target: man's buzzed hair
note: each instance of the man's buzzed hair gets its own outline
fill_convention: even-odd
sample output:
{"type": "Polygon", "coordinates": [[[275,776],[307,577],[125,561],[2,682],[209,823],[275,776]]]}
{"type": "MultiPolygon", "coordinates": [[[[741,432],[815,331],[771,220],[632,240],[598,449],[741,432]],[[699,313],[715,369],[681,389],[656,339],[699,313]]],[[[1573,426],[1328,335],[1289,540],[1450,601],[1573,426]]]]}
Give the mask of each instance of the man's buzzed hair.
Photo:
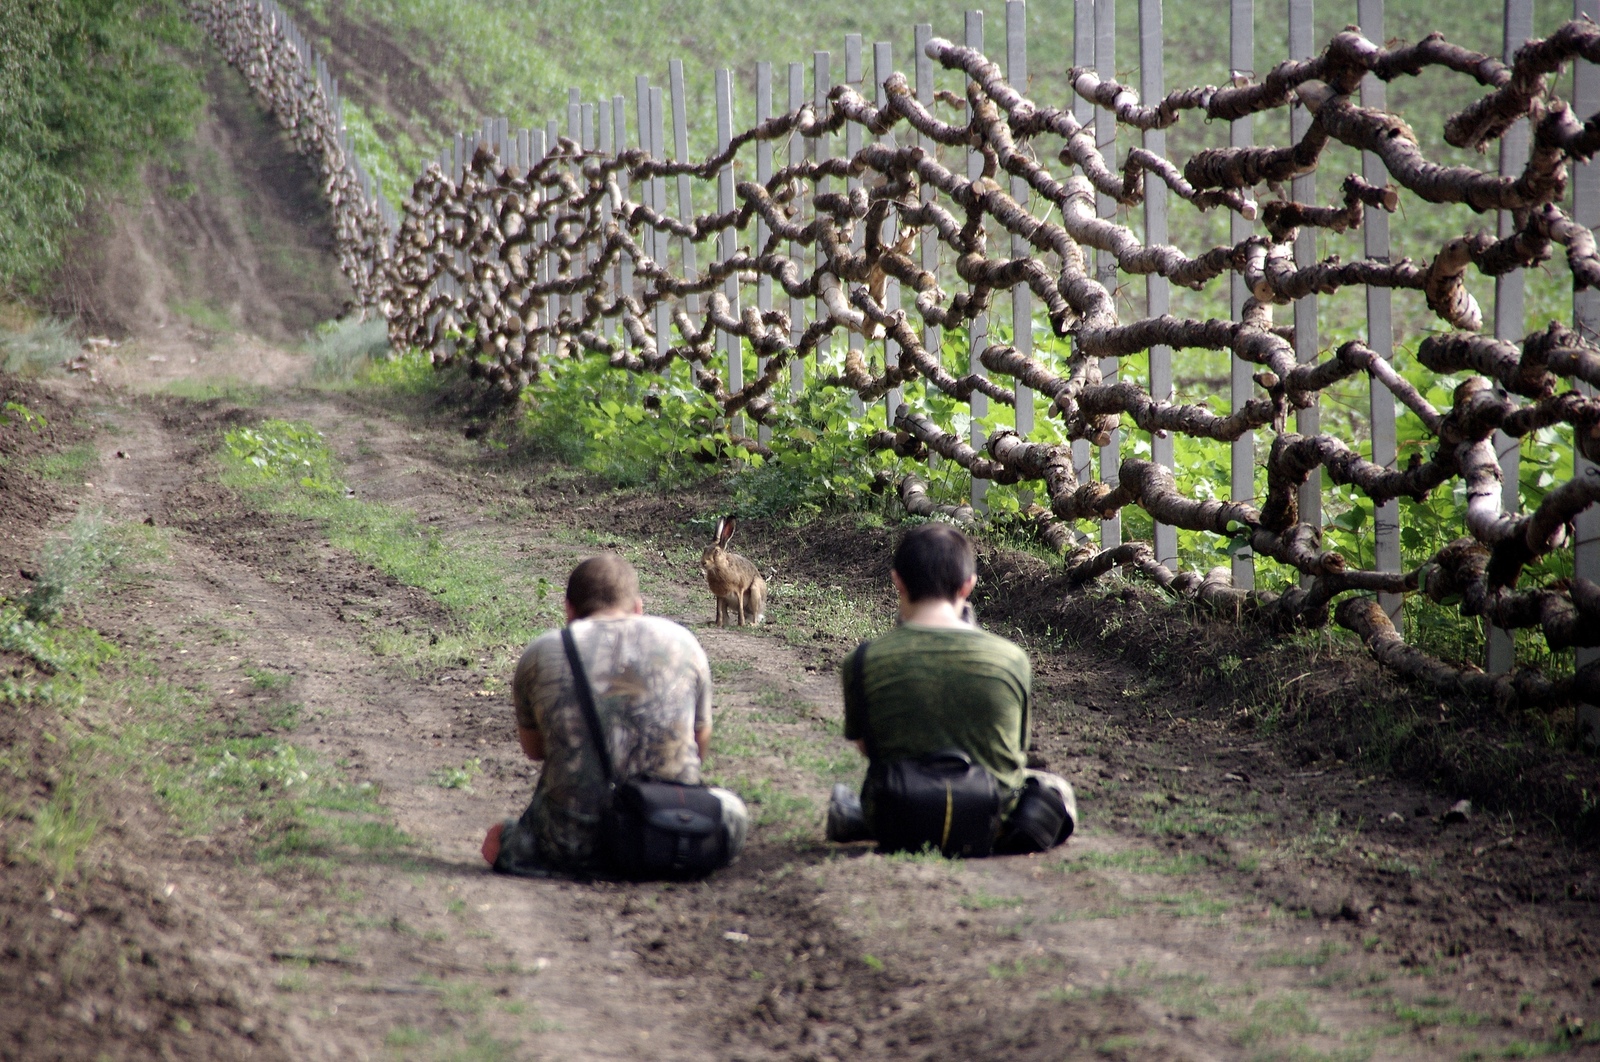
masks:
{"type": "Polygon", "coordinates": [[[607,553],[591,557],[581,562],[572,572],[567,582],[565,595],[577,618],[584,618],[598,611],[612,608],[631,609],[640,595],[637,573],[630,563],[617,554],[607,553]]]}
{"type": "Polygon", "coordinates": [[[905,534],[895,552],[892,565],[905,587],[908,598],[914,603],[930,599],[953,601],[965,584],[975,573],[975,554],[970,539],[957,528],[945,523],[928,523],[914,528],[905,534]]]}

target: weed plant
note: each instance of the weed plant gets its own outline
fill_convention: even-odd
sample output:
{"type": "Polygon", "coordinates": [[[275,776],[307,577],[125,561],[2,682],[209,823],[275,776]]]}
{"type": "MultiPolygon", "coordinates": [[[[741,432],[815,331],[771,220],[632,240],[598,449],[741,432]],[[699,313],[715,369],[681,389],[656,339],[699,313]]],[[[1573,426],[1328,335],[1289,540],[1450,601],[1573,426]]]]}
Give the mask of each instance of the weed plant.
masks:
{"type": "Polygon", "coordinates": [[[78,353],[79,343],[70,335],[70,322],[42,317],[20,332],[0,332],[0,369],[7,373],[29,377],[35,377],[72,359],[78,353]]]}
{"type": "Polygon", "coordinates": [[[430,359],[425,353],[412,349],[393,355],[388,359],[370,363],[355,374],[359,381],[373,388],[404,396],[414,396],[431,392],[438,386],[438,379],[430,359]]]}
{"type": "MultiPolygon", "coordinates": [[[[729,420],[708,396],[694,385],[688,365],[676,361],[666,373],[649,376],[617,371],[599,354],[564,362],[544,373],[523,395],[523,428],[544,451],[626,488],[647,483],[673,489],[725,470],[734,496],[734,510],[741,515],[805,519],[824,511],[858,507],[874,496],[874,473],[895,464],[892,455],[867,450],[866,438],[884,427],[881,405],[858,417],[852,410],[850,397],[840,389],[812,384],[799,397],[780,402],[770,421],[773,455],[769,458],[736,444],[729,420]]],[[[747,352],[747,376],[756,371],[754,356],[747,352]]]]}
{"type": "Polygon", "coordinates": [[[58,620],[67,606],[102,584],[107,574],[133,561],[162,554],[166,546],[159,533],[142,525],[114,525],[98,512],[86,511],[79,513],[63,531],[50,540],[44,551],[38,574],[22,603],[26,618],[37,623],[51,624],[58,620]]]}
{"type": "Polygon", "coordinates": [[[85,481],[99,466],[98,451],[92,443],[81,443],[68,448],[39,455],[29,463],[30,470],[44,479],[74,486],[85,481]]]}
{"type": "Polygon", "coordinates": [[[306,348],[312,359],[312,376],[315,381],[327,384],[350,384],[369,366],[387,358],[390,350],[386,322],[380,317],[375,316],[364,320],[354,317],[325,322],[317,327],[306,348]]]}

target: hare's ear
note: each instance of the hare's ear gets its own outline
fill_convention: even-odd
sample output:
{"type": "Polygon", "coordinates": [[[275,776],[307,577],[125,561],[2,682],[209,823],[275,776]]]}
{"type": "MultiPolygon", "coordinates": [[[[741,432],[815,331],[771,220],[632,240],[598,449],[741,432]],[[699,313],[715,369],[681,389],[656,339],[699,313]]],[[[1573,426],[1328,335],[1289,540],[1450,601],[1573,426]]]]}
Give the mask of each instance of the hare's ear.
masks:
{"type": "Polygon", "coordinates": [[[724,518],[723,527],[719,534],[720,541],[725,544],[730,540],[734,533],[736,525],[736,518],[732,516],[724,518]]]}
{"type": "Polygon", "coordinates": [[[715,543],[718,545],[724,544],[726,537],[724,530],[728,522],[727,517],[719,517],[717,520],[715,534],[715,543]]]}

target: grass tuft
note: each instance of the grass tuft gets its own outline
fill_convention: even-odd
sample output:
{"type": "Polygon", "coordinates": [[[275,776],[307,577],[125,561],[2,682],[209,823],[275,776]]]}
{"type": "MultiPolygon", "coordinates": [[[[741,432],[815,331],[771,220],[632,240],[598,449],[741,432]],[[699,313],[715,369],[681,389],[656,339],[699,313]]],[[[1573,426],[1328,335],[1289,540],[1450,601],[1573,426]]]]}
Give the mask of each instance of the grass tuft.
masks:
{"type": "Polygon", "coordinates": [[[79,343],[70,335],[70,323],[51,319],[40,319],[18,333],[0,332],[0,370],[10,374],[34,377],[75,357],[79,350],[79,343]]]}
{"type": "Polygon", "coordinates": [[[348,384],[353,382],[370,367],[386,360],[390,353],[387,324],[380,316],[374,316],[365,320],[354,317],[325,322],[317,327],[306,348],[312,359],[312,377],[316,382],[329,384],[348,384]]]}

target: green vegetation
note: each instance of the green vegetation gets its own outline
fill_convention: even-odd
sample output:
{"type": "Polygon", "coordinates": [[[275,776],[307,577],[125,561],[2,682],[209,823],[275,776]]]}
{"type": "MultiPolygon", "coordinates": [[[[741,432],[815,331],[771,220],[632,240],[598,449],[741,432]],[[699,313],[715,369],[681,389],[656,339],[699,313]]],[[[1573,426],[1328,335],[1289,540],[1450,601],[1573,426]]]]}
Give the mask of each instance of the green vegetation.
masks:
{"type": "Polygon", "coordinates": [[[974,893],[966,895],[960,898],[958,905],[965,909],[975,911],[1018,908],[1024,904],[1024,899],[1016,897],[995,896],[980,890],[974,893]]]}
{"type": "MultiPolygon", "coordinates": [[[[16,332],[0,331],[0,370],[9,373],[33,376],[69,360],[77,354],[80,345],[71,337],[67,323],[50,319],[41,319],[16,332]]],[[[0,224],[4,223],[0,212],[0,224]]]]}
{"type": "Polygon", "coordinates": [[[375,316],[364,320],[353,317],[324,323],[318,327],[307,345],[307,351],[313,359],[312,377],[321,383],[347,384],[353,381],[362,370],[374,363],[387,358],[390,350],[386,322],[380,317],[375,316]]]}
{"type": "Polygon", "coordinates": [[[323,762],[310,752],[275,737],[228,737],[214,727],[197,727],[205,739],[186,757],[159,761],[148,768],[155,791],[182,826],[194,834],[209,833],[241,820],[247,823],[257,859],[269,870],[290,864],[303,869],[331,869],[334,857],[345,850],[394,856],[413,842],[387,819],[371,783],[346,783],[337,765],[323,762]]]}
{"type": "Polygon", "coordinates": [[[1263,958],[1256,964],[1262,968],[1285,967],[1304,967],[1311,968],[1324,966],[1333,958],[1348,952],[1348,947],[1339,942],[1326,939],[1313,949],[1306,951],[1294,951],[1274,953],[1263,958]]]}
{"type": "Polygon", "coordinates": [[[250,408],[261,403],[267,391],[260,385],[245,383],[232,377],[214,378],[180,377],[167,382],[160,388],[165,394],[195,402],[206,402],[220,400],[245,408],[250,408]]]}
{"type": "Polygon", "coordinates": [[[0,427],[19,422],[35,433],[41,431],[48,423],[45,417],[33,410],[24,403],[13,401],[6,401],[0,408],[0,427]]]}
{"type": "Polygon", "coordinates": [[[190,46],[198,37],[177,0],[0,0],[0,153],[0,186],[7,190],[0,211],[0,287],[29,292],[60,259],[64,233],[73,225],[91,187],[123,185],[135,178],[141,164],[172,141],[188,137],[201,100],[196,74],[173,56],[173,49],[190,46]]]}
{"type": "MultiPolygon", "coordinates": [[[[0,651],[23,662],[0,679],[0,701],[38,725],[37,740],[60,751],[46,797],[31,804],[0,802],[7,824],[29,822],[27,830],[5,830],[12,854],[44,866],[58,883],[71,877],[94,838],[110,792],[128,776],[145,778],[183,828],[199,835],[227,828],[249,840],[245,850],[268,867],[325,868],[342,853],[356,851],[384,856],[400,853],[412,842],[385,817],[371,785],[348,783],[339,767],[279,737],[261,735],[260,723],[292,730],[299,708],[271,698],[258,719],[247,715],[225,721],[208,711],[205,695],[165,680],[154,662],[68,620],[67,609],[90,587],[116,591],[133,585],[166,556],[164,538],[143,524],[116,525],[93,513],[82,513],[48,546],[34,591],[22,602],[0,599],[0,651]]],[[[0,761],[0,769],[24,778],[31,765],[31,747],[24,743],[0,761]]],[[[276,695],[287,690],[287,677],[252,668],[252,680],[260,691],[276,695]]]]}
{"type": "Polygon", "coordinates": [[[1073,873],[1112,869],[1137,873],[1170,876],[1180,876],[1201,872],[1207,865],[1207,860],[1197,853],[1183,852],[1166,854],[1150,849],[1131,849],[1115,852],[1082,851],[1058,864],[1062,871],[1073,873]]]}
{"type": "Polygon", "coordinates": [[[507,669],[530,634],[561,623],[558,603],[530,564],[507,565],[493,541],[448,540],[407,513],[350,496],[336,470],[333,456],[319,434],[308,425],[271,419],[254,428],[234,428],[222,439],[223,480],[260,507],[323,522],[330,542],[405,583],[428,590],[459,619],[451,630],[405,636],[385,630],[371,635],[374,650],[425,667],[476,662],[490,654],[507,669]]]}
{"type": "Polygon", "coordinates": [[[112,525],[98,512],[80,512],[64,530],[49,541],[42,556],[39,573],[21,603],[27,619],[46,624],[56,622],[66,607],[88,591],[103,585],[104,578],[132,562],[164,555],[165,541],[160,532],[143,525],[112,525]]]}
{"type": "Polygon", "coordinates": [[[91,443],[82,443],[63,450],[51,452],[41,456],[32,463],[31,469],[42,478],[69,484],[82,484],[99,465],[97,448],[91,443]]]}
{"type": "Polygon", "coordinates": [[[372,363],[355,375],[363,382],[375,388],[403,396],[412,396],[427,393],[436,387],[438,383],[431,361],[425,353],[412,350],[394,356],[389,360],[372,363]]]}
{"type": "Polygon", "coordinates": [[[481,771],[481,760],[473,757],[459,766],[447,766],[436,769],[430,776],[432,781],[439,787],[449,789],[459,789],[469,793],[472,792],[472,782],[481,771]]]}
{"type": "Polygon", "coordinates": [[[1181,839],[1190,836],[1236,837],[1267,820],[1260,812],[1228,809],[1214,806],[1209,798],[1171,793],[1147,793],[1141,798],[1150,810],[1141,823],[1142,828],[1153,835],[1181,839]]]}

